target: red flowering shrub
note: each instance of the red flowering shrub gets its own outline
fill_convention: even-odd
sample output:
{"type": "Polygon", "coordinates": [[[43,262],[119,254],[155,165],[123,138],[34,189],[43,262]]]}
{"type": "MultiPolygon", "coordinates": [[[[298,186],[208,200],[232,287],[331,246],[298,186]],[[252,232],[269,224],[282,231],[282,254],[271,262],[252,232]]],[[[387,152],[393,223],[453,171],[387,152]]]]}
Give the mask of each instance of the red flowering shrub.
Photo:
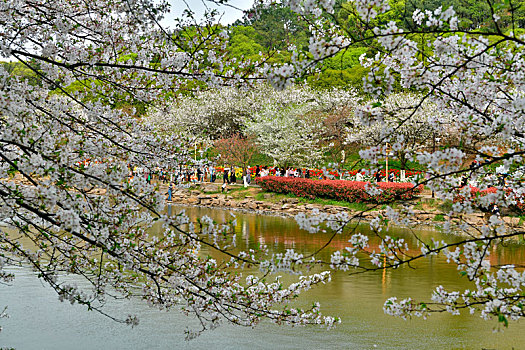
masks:
{"type": "MultiPolygon", "coordinates": [[[[525,198],[522,196],[513,196],[513,192],[510,188],[505,190],[507,196],[514,198],[518,201],[516,204],[509,205],[509,209],[519,214],[525,214],[525,198]]],[[[496,193],[498,189],[494,187],[490,187],[486,189],[482,190],[476,187],[470,186],[471,194],[472,198],[481,197],[489,193],[496,193]]],[[[456,200],[460,201],[462,198],[459,196],[457,196],[456,200]]]]}
{"type": "Polygon", "coordinates": [[[495,193],[497,192],[497,188],[493,187],[490,187],[481,191],[479,188],[471,186],[469,186],[471,190],[471,194],[474,196],[480,195],[482,196],[488,193],[495,193]]]}
{"type": "Polygon", "coordinates": [[[324,198],[352,202],[362,202],[381,203],[397,199],[406,200],[415,198],[423,190],[423,186],[419,186],[415,189],[411,183],[398,183],[382,182],[377,184],[382,191],[381,195],[372,196],[366,192],[365,186],[370,183],[364,182],[337,180],[315,180],[300,178],[274,177],[263,177],[255,180],[264,190],[274,192],[287,194],[291,193],[299,197],[303,197],[312,199],[317,198],[324,198]]]}

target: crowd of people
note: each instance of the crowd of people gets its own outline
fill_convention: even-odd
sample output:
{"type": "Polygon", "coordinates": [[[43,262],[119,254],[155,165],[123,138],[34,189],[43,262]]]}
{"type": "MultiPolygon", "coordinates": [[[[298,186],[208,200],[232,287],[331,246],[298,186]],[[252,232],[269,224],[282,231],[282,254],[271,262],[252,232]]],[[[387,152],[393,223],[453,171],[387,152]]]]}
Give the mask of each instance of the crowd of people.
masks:
{"type": "MultiPolygon", "coordinates": [[[[189,184],[193,184],[205,182],[214,182],[222,180],[222,183],[228,185],[240,182],[246,186],[250,185],[252,178],[268,176],[323,179],[332,178],[347,179],[357,181],[368,181],[371,179],[365,178],[364,171],[359,171],[351,176],[344,172],[335,177],[322,171],[318,170],[289,167],[279,167],[259,166],[243,168],[235,167],[217,167],[204,165],[200,166],[180,166],[174,169],[164,169],[160,167],[152,169],[129,165],[129,170],[128,179],[131,183],[136,177],[140,177],[144,179],[148,182],[155,180],[164,183],[173,183],[173,185],[189,184]]],[[[381,182],[385,177],[381,172],[377,172],[372,176],[377,182],[381,182]]],[[[390,171],[386,179],[388,182],[395,182],[395,174],[390,171]]]]}
{"type": "MultiPolygon", "coordinates": [[[[217,167],[209,165],[193,166],[182,166],[172,169],[166,169],[159,167],[152,169],[136,166],[129,165],[128,181],[131,183],[138,177],[143,179],[147,182],[155,181],[168,184],[168,200],[171,200],[174,187],[181,186],[185,186],[198,183],[222,181],[222,191],[228,191],[228,185],[241,183],[246,187],[250,185],[252,178],[263,177],[268,176],[325,179],[335,177],[317,169],[308,169],[289,167],[276,167],[262,166],[258,165],[253,167],[242,168],[236,167],[217,167]]],[[[369,181],[374,178],[379,183],[384,179],[384,175],[380,172],[369,175],[365,178],[364,171],[358,171],[350,177],[348,173],[342,172],[337,178],[358,181],[369,181]]],[[[386,179],[388,182],[395,182],[395,174],[390,171],[386,179]]]]}
{"type": "MultiPolygon", "coordinates": [[[[300,177],[310,178],[310,171],[307,169],[304,170],[300,168],[281,168],[277,167],[271,168],[267,166],[262,166],[257,165],[256,167],[249,167],[242,170],[242,181],[245,186],[250,184],[252,176],[257,177],[271,176],[300,177]]],[[[231,168],[225,167],[222,174],[223,183],[227,184],[236,183],[237,179],[235,168],[231,168]]]]}
{"type": "Polygon", "coordinates": [[[173,169],[165,169],[158,167],[153,169],[149,169],[135,166],[129,166],[128,181],[133,182],[134,177],[139,177],[143,178],[148,182],[155,180],[164,183],[172,183],[176,185],[184,183],[211,182],[215,182],[217,172],[213,166],[199,166],[193,167],[187,166],[183,166],[173,169]]]}

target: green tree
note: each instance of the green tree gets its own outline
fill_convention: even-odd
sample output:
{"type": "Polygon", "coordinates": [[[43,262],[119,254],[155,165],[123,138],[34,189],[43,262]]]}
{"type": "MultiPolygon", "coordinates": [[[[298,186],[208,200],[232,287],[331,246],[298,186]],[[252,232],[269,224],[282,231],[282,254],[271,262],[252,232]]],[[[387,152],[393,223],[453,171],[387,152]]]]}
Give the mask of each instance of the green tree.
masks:
{"type": "Polygon", "coordinates": [[[35,70],[30,69],[29,67],[25,65],[21,62],[16,61],[14,62],[0,62],[0,64],[5,71],[14,76],[25,79],[32,85],[39,85],[40,80],[37,74],[38,68],[35,70]]]}
{"type": "Polygon", "coordinates": [[[257,4],[249,11],[238,25],[251,26],[257,33],[256,39],[258,43],[264,47],[268,52],[274,50],[286,50],[289,45],[294,45],[300,49],[307,49],[309,34],[307,23],[301,20],[299,16],[283,5],[275,3],[276,4],[257,4]]]}
{"type": "Polygon", "coordinates": [[[320,88],[327,88],[338,87],[343,88],[347,87],[358,88],[362,87],[362,79],[368,71],[359,64],[359,56],[369,51],[366,47],[355,47],[339,53],[333,57],[326,59],[322,64],[320,73],[307,77],[308,84],[320,88]]]}
{"type": "Polygon", "coordinates": [[[239,25],[231,28],[230,33],[230,39],[229,43],[230,47],[230,53],[233,57],[240,58],[242,57],[250,59],[256,59],[260,58],[259,52],[266,52],[265,48],[257,42],[258,38],[258,34],[256,30],[251,26],[247,26],[239,25]]]}

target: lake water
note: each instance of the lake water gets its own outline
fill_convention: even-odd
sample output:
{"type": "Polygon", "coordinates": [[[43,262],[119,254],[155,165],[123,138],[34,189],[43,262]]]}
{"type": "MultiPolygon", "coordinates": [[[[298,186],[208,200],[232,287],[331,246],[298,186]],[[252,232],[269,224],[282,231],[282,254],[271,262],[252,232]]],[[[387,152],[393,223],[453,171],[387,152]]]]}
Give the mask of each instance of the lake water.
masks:
{"type": "MultiPolygon", "coordinates": [[[[390,296],[406,297],[411,296],[423,301],[430,299],[431,291],[440,284],[450,289],[470,287],[468,280],[460,278],[456,269],[441,258],[432,257],[418,262],[415,269],[405,268],[351,276],[343,272],[334,273],[331,283],[315,288],[302,296],[300,303],[320,302],[323,313],[342,317],[342,324],[330,331],[314,327],[298,327],[278,326],[265,322],[254,328],[237,327],[226,324],[189,342],[184,341],[184,330],[197,322],[173,310],[168,312],[150,308],[139,300],[122,300],[109,302],[105,310],[109,313],[123,318],[128,314],[137,314],[141,320],[139,326],[132,328],[115,322],[95,312],[89,312],[83,307],[59,302],[53,291],[38,280],[29,269],[15,267],[16,279],[11,286],[0,285],[0,308],[7,304],[10,318],[0,320],[3,330],[0,334],[0,346],[21,349],[408,349],[525,349],[525,322],[511,322],[509,328],[499,331],[497,321],[485,322],[477,316],[440,314],[432,315],[428,320],[414,319],[406,321],[385,315],[382,309],[383,302],[390,296]]],[[[327,240],[327,234],[312,234],[299,230],[294,220],[277,217],[236,213],[237,221],[236,232],[239,245],[253,245],[263,242],[276,251],[288,248],[310,252],[327,240]]],[[[519,245],[496,248],[492,253],[492,263],[525,262],[525,247],[519,245]]],[[[219,221],[229,217],[228,211],[199,208],[187,208],[187,213],[193,217],[208,215],[219,221]]],[[[458,238],[431,230],[417,232],[426,237],[453,240],[458,238]]],[[[341,248],[347,239],[337,237],[330,247],[341,248]]],[[[397,235],[406,235],[407,240],[412,241],[410,234],[399,229],[397,235]]],[[[359,229],[366,234],[368,228],[364,225],[359,229]]],[[[173,212],[180,211],[181,207],[172,207],[173,212]]]]}

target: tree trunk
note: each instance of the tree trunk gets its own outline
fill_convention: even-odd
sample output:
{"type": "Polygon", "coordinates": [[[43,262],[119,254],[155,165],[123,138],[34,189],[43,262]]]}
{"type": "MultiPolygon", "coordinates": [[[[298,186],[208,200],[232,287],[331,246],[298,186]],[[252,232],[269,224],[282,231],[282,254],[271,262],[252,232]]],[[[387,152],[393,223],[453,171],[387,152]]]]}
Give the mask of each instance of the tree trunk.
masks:
{"type": "Polygon", "coordinates": [[[398,152],[398,155],[397,155],[400,162],[400,166],[401,170],[407,170],[407,162],[406,154],[403,152],[398,152]]]}

